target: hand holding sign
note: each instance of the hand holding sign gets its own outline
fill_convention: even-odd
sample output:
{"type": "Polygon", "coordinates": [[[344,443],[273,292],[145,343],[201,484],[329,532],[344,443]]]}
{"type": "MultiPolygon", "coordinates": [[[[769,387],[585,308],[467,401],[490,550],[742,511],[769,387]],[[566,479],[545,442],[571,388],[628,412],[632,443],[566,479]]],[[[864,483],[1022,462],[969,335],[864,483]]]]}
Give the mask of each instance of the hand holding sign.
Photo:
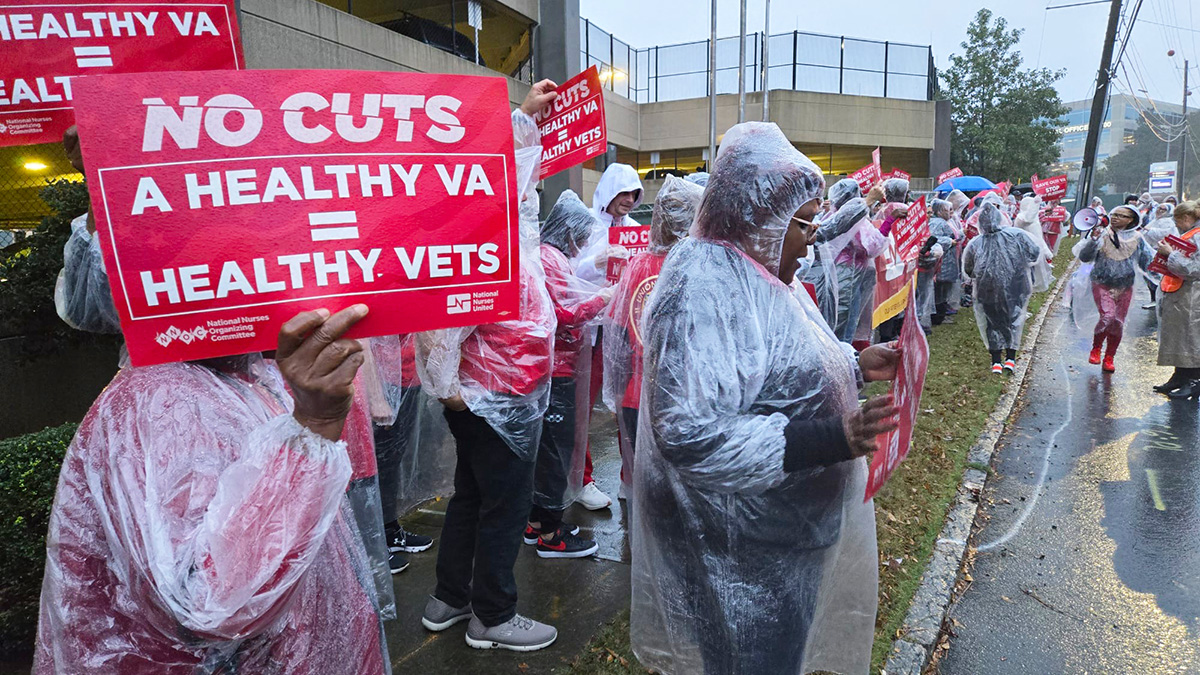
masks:
{"type": "Polygon", "coordinates": [[[843,418],[843,429],[853,457],[863,456],[876,451],[878,437],[897,428],[898,423],[896,416],[900,411],[893,403],[892,394],[876,396],[869,399],[858,409],[843,418]]]}
{"type": "Polygon", "coordinates": [[[341,437],[345,419],[352,405],[354,376],[364,361],[362,344],[355,340],[343,339],[342,335],[369,312],[367,306],[359,304],[347,308],[332,316],[328,310],[322,309],[300,313],[284,324],[279,333],[275,358],[281,373],[288,385],[295,404],[293,416],[301,425],[334,442],[341,437]]]}

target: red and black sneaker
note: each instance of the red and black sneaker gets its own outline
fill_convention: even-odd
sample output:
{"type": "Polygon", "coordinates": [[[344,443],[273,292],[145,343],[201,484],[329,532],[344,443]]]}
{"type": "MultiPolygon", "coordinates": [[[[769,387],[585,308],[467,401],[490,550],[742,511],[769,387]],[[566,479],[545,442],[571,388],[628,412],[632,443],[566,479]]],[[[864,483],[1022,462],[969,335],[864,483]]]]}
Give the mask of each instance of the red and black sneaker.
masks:
{"type": "Polygon", "coordinates": [[[573,534],[568,531],[569,525],[565,524],[554,533],[553,538],[542,534],[537,543],[537,553],[540,558],[581,558],[590,556],[598,552],[598,544],[593,540],[585,539],[573,534]]]}
{"type": "MultiPolygon", "coordinates": [[[[539,530],[527,523],[523,536],[523,542],[527,545],[534,545],[538,543],[540,535],[539,530]]],[[[568,531],[569,534],[577,536],[580,531],[579,526],[563,522],[561,526],[568,531]]]]}

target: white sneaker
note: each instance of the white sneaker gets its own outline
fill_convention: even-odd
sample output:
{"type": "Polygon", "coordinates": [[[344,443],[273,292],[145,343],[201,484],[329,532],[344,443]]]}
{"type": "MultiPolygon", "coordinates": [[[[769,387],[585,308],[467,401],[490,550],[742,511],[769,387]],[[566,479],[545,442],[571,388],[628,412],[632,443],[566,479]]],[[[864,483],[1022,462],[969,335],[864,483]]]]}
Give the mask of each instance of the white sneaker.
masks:
{"type": "Polygon", "coordinates": [[[607,508],[611,506],[612,502],[611,498],[599,489],[595,483],[591,482],[584,486],[575,501],[588,510],[599,510],[607,508]]]}

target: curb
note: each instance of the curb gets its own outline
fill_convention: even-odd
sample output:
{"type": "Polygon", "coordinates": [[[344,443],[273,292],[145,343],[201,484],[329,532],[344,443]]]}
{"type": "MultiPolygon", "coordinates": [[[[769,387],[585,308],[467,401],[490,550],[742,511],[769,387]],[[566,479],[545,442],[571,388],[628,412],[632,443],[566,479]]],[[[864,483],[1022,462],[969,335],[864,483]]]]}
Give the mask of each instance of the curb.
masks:
{"type": "MultiPolygon", "coordinates": [[[[967,541],[979,508],[979,495],[987,480],[987,474],[976,469],[967,468],[933,550],[932,557],[922,576],[883,671],[884,675],[920,675],[930,659],[937,642],[967,550],[967,541]]],[[[976,442],[968,452],[967,463],[989,464],[1007,422],[1015,406],[1018,395],[1023,388],[1033,358],[1026,358],[1019,363],[1013,378],[1002,394],[976,442]]],[[[1027,344],[1036,346],[1048,312],[1059,300],[1078,263],[1074,261],[1062,275],[1041,308],[1025,339],[1027,344]]]]}

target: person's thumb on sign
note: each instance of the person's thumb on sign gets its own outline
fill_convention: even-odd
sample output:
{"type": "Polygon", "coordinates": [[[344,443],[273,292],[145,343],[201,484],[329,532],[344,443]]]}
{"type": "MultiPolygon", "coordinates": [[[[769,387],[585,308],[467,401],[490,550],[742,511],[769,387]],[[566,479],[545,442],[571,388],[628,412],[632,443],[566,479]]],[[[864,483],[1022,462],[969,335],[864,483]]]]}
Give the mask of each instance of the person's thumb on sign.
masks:
{"type": "Polygon", "coordinates": [[[522,112],[530,116],[534,116],[550,105],[557,98],[558,93],[555,91],[558,85],[550,79],[543,79],[531,87],[521,107],[522,112]]]}
{"type": "Polygon", "coordinates": [[[290,388],[295,403],[293,415],[299,423],[315,433],[333,441],[339,440],[353,397],[353,380],[364,359],[362,344],[356,340],[341,338],[347,331],[368,313],[367,305],[357,304],[332,315],[325,309],[301,312],[283,325],[279,333],[276,360],[280,371],[290,388]]]}

